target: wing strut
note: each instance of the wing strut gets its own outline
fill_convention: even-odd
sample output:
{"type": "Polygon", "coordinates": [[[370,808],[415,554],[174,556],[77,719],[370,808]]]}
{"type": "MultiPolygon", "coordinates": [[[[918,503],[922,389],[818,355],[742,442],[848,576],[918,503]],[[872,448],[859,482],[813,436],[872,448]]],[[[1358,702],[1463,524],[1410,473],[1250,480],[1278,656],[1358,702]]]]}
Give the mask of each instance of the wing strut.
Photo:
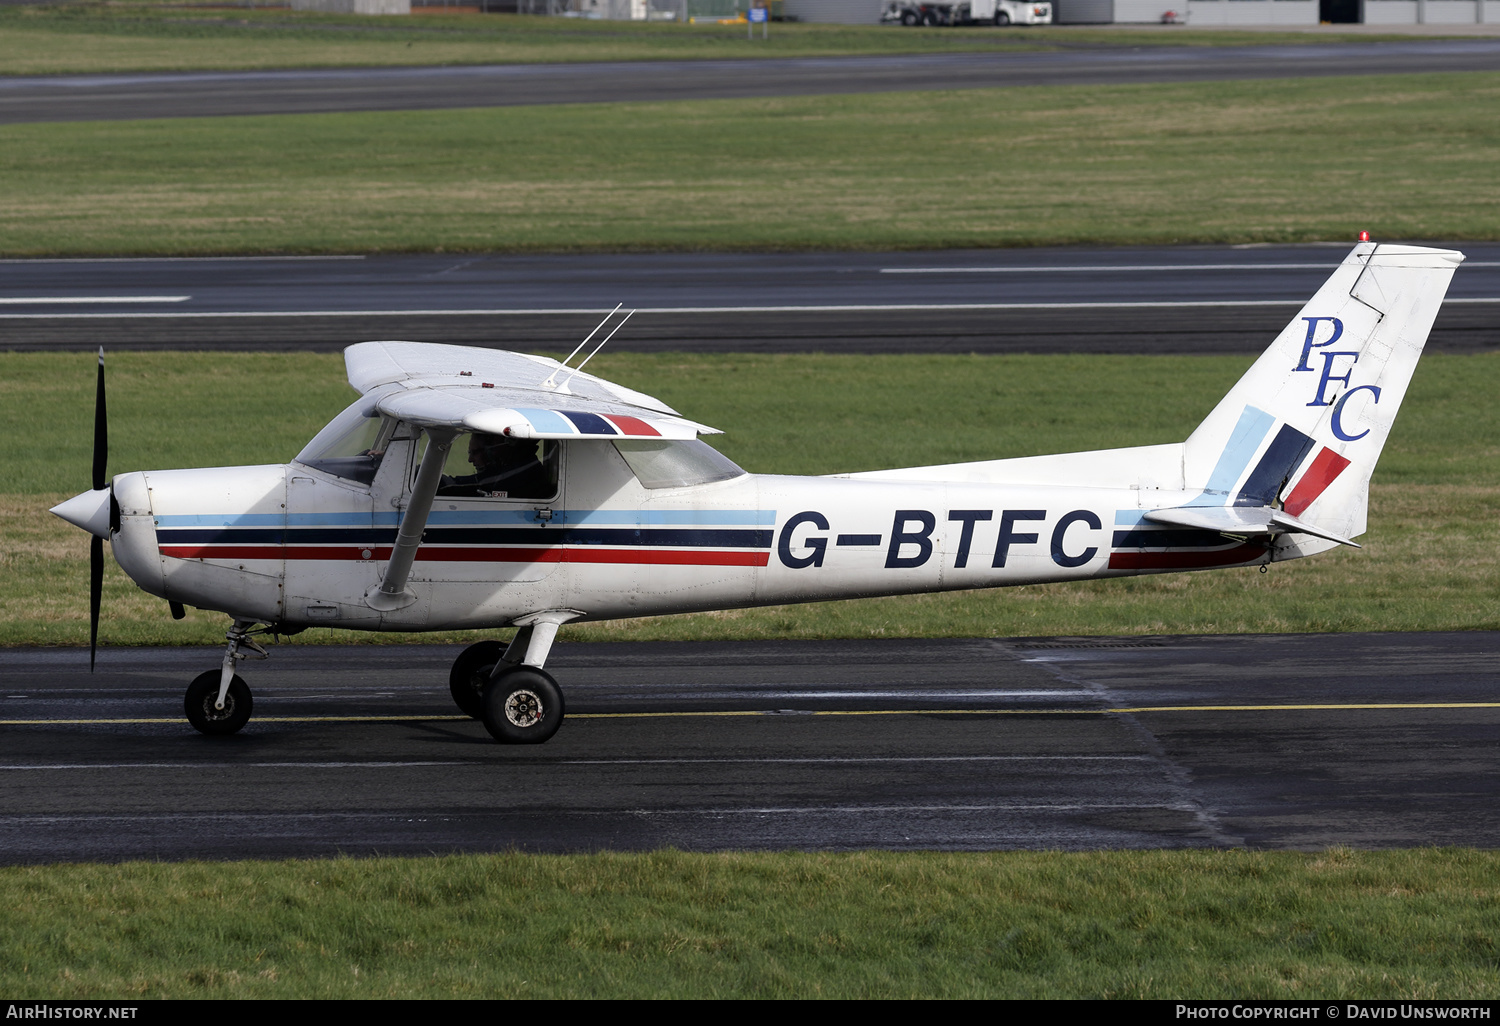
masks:
{"type": "Polygon", "coordinates": [[[433,501],[441,479],[441,473],[457,431],[435,427],[425,429],[429,442],[421,462],[408,506],[402,519],[395,543],[381,584],[366,594],[366,602],[371,608],[384,612],[401,609],[416,601],[416,595],[405,587],[417,551],[420,546],[433,501]]]}

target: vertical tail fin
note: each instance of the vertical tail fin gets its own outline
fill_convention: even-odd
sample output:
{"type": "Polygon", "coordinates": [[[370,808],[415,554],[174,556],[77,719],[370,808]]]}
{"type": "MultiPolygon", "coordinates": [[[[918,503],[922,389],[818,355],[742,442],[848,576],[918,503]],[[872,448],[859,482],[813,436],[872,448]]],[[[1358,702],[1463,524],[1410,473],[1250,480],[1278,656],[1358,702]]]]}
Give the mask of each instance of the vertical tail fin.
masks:
{"type": "MultiPolygon", "coordinates": [[[[1183,451],[1185,484],[1203,491],[1190,507],[1276,507],[1329,535],[1351,538],[1365,531],[1368,484],[1452,276],[1464,255],[1454,251],[1361,242],[1186,442],[1183,451]]],[[[1308,552],[1332,544],[1304,539],[1308,552]]]]}

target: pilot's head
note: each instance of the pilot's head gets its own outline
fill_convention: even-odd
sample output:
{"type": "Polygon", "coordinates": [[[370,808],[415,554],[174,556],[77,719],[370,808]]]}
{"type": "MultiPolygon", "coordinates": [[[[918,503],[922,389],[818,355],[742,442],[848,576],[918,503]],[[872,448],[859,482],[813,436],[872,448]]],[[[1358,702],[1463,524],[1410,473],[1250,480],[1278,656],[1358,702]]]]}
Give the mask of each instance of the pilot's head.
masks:
{"type": "Polygon", "coordinates": [[[470,463],[478,470],[483,470],[510,465],[534,452],[534,441],[476,432],[469,437],[468,451],[470,463]]]}

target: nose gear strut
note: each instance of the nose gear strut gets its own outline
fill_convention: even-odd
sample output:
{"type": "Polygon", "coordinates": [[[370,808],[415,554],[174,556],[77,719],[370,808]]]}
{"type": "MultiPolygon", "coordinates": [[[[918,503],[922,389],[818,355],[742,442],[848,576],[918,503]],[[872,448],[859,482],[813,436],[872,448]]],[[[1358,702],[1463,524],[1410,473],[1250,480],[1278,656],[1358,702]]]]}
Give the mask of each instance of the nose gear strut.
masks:
{"type": "Polygon", "coordinates": [[[236,619],[227,633],[225,654],[220,669],[206,671],[194,679],[188,687],[184,702],[185,713],[192,726],[203,734],[226,735],[238,732],[250,718],[254,700],[245,681],[234,671],[238,662],[248,658],[265,659],[270,654],[251,636],[275,630],[270,626],[257,626],[255,621],[236,619]]]}
{"type": "Polygon", "coordinates": [[[252,635],[270,632],[270,627],[255,628],[255,622],[236,619],[226,635],[227,643],[221,670],[219,691],[213,708],[222,712],[234,676],[237,662],[247,659],[265,659],[269,657],[268,651],[256,641],[252,635]],[[246,645],[252,651],[246,652],[240,650],[246,645]]]}

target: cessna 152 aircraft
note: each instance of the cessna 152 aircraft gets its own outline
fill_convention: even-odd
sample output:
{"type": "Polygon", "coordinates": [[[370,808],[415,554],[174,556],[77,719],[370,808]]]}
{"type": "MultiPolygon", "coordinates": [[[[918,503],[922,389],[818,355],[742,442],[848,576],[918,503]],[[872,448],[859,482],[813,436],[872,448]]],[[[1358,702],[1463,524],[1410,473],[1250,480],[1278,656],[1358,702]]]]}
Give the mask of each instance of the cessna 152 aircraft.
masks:
{"type": "Polygon", "coordinates": [[[485,349],[393,341],[356,344],[345,351],[348,380],[361,395],[286,465],[132,472],[105,484],[102,353],[93,488],[52,511],[93,534],[93,635],[96,639],[103,539],[129,577],[181,615],[183,603],[225,612],[233,619],[222,664],[192,681],[184,703],[192,726],[210,735],[237,732],[251,715],[251,692],[235,670],[242,658],[265,655],[254,635],[322,627],[393,631],[518,628],[508,646],[482,640],[459,655],[449,678],[454,701],[502,743],[541,743],[552,737],[565,716],[564,694],[544,667],[558,627],[568,622],[761,605],[1269,564],[1351,544],[1365,530],[1369,480],[1461,253],[1361,242],[1200,426],[1182,443],[818,477],[748,474],[697,437],[715,432],[647,396],[548,359],[485,349]]]}

